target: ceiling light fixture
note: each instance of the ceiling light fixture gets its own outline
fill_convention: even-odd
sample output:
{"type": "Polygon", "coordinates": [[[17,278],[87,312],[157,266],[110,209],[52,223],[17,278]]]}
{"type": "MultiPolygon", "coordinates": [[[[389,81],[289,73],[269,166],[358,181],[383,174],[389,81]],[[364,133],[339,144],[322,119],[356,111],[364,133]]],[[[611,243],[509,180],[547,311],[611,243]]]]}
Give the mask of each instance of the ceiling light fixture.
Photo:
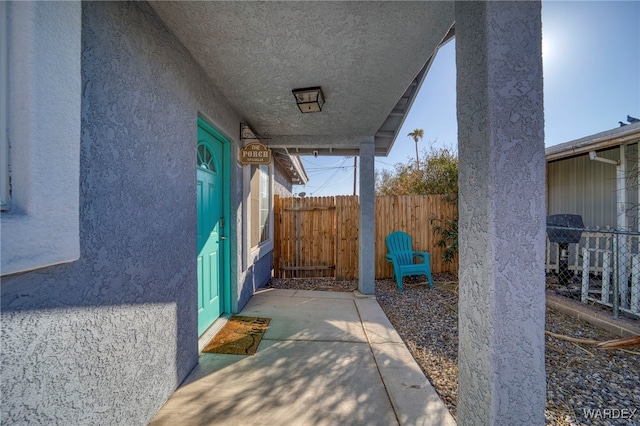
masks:
{"type": "Polygon", "coordinates": [[[302,113],[319,112],[321,111],[325,101],[321,87],[313,87],[309,88],[294,89],[292,92],[296,100],[297,105],[302,113]]]}

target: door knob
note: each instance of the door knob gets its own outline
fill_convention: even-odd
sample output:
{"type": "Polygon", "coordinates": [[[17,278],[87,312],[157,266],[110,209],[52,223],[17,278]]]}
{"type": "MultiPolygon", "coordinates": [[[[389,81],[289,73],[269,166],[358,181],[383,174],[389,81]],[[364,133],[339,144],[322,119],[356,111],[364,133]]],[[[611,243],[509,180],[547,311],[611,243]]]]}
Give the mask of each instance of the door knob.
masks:
{"type": "Polygon", "coordinates": [[[225,240],[228,238],[225,236],[221,236],[220,238],[221,240],[225,240]]]}

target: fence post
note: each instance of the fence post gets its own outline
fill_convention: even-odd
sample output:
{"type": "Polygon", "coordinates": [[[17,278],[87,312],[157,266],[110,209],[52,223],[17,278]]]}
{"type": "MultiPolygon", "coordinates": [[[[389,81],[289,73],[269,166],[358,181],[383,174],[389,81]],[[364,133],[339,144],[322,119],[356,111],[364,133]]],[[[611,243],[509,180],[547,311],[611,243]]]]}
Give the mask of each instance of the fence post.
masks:
{"type": "Polygon", "coordinates": [[[620,263],[619,267],[618,290],[620,307],[624,308],[628,308],[629,287],[628,283],[629,275],[629,257],[628,255],[629,251],[627,235],[621,234],[619,237],[619,244],[620,248],[619,253],[620,263]]]}
{"type": "Polygon", "coordinates": [[[588,248],[583,248],[583,258],[582,279],[582,283],[581,302],[586,304],[587,300],[589,291],[589,277],[590,257],[590,253],[588,248]]]}
{"type": "Polygon", "coordinates": [[[637,314],[640,313],[640,256],[632,256],[632,278],[631,299],[630,311],[637,314]]]}
{"type": "Polygon", "coordinates": [[[614,230],[614,261],[615,269],[613,279],[613,315],[615,319],[619,317],[619,260],[619,245],[618,230],[614,230]]]}
{"type": "Polygon", "coordinates": [[[610,285],[612,264],[611,259],[611,252],[607,251],[603,251],[603,266],[602,277],[601,298],[602,302],[606,304],[609,300],[610,285]]]}

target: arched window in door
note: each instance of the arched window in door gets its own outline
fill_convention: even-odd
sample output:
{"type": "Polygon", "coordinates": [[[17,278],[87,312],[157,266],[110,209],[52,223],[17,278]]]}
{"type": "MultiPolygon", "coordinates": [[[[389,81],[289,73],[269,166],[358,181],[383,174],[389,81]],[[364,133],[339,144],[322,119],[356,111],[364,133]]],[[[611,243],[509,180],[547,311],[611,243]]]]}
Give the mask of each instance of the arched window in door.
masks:
{"type": "Polygon", "coordinates": [[[212,172],[217,172],[215,158],[211,149],[205,141],[199,141],[197,151],[197,166],[212,172]]]}

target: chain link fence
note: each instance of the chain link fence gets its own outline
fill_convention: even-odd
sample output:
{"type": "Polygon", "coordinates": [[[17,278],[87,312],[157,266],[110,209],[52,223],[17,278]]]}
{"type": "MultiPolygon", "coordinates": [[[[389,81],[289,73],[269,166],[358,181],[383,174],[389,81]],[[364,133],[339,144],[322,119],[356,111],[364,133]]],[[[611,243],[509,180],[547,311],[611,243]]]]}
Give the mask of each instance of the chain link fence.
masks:
{"type": "Polygon", "coordinates": [[[640,318],[640,233],[606,229],[590,229],[561,226],[547,226],[546,268],[547,278],[547,288],[567,297],[579,300],[583,303],[595,303],[610,307],[615,318],[619,317],[621,313],[634,318],[640,318]]]}

